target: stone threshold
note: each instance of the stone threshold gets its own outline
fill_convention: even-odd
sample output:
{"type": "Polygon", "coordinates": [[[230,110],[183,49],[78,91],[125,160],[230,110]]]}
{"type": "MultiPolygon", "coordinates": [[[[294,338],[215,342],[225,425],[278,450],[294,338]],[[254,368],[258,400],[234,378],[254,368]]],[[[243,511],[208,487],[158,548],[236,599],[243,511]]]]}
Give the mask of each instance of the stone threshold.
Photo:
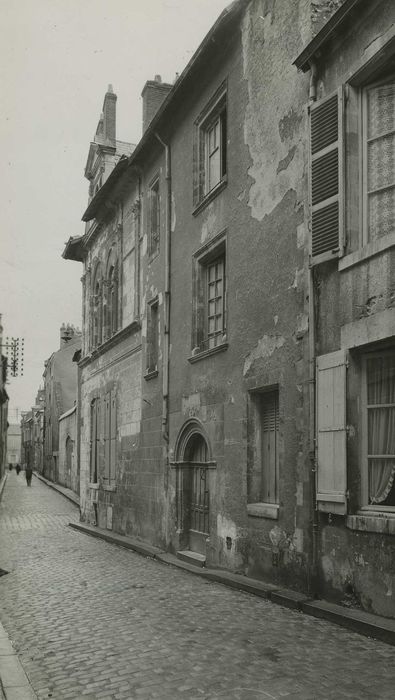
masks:
{"type": "Polygon", "coordinates": [[[395,620],[375,615],[361,610],[344,608],[340,605],[321,600],[315,600],[301,593],[258,580],[226,570],[200,567],[182,560],[176,556],[163,550],[131,537],[120,535],[104,529],[82,523],[70,523],[69,526],[74,529],[83,533],[132,550],[142,555],[181,569],[199,576],[209,581],[214,582],[261,597],[271,602],[336,624],[368,637],[374,638],[395,646],[395,620]]]}

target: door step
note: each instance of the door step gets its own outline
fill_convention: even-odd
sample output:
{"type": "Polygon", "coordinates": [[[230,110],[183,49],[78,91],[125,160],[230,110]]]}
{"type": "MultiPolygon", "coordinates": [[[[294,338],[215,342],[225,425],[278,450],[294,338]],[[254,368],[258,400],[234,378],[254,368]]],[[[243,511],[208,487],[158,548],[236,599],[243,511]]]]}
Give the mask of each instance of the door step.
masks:
{"type": "Polygon", "coordinates": [[[177,551],[177,558],[185,562],[201,568],[205,566],[206,559],[205,555],[200,554],[196,552],[189,550],[182,551],[177,551]]]}

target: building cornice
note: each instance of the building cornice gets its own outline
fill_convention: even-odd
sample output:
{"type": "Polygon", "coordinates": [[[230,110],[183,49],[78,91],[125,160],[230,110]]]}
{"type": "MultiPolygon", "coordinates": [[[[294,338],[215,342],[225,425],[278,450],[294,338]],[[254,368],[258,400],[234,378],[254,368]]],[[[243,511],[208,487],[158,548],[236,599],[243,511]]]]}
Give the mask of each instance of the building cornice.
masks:
{"type": "Polygon", "coordinates": [[[141,322],[136,319],[126,327],[120,330],[99,346],[91,351],[88,355],[85,355],[78,363],[78,367],[83,368],[87,366],[103,355],[123,340],[141,330],[141,322]]]}

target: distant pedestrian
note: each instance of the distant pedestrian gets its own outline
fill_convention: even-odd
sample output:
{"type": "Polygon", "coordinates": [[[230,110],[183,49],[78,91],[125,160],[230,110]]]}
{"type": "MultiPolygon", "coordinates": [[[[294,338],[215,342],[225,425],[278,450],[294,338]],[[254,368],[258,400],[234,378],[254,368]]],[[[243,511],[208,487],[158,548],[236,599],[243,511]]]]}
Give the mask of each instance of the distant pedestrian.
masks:
{"type": "Polygon", "coordinates": [[[31,467],[27,466],[25,472],[26,479],[27,485],[28,486],[30,487],[31,486],[32,476],[33,471],[32,471],[31,467]]]}
{"type": "Polygon", "coordinates": [[[16,468],[16,472],[18,476],[20,471],[21,471],[21,467],[19,463],[17,463],[16,468]]]}
{"type": "Polygon", "coordinates": [[[12,471],[13,466],[12,463],[8,463],[10,464],[8,465],[9,471],[12,471]]]}

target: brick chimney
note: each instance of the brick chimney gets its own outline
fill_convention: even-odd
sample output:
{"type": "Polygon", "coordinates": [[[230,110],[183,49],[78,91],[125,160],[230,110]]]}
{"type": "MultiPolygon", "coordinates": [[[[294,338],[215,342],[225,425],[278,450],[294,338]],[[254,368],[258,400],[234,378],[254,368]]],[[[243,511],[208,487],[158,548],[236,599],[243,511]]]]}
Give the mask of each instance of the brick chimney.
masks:
{"type": "Polygon", "coordinates": [[[112,85],[110,84],[104,99],[101,121],[102,120],[103,125],[102,130],[104,142],[114,146],[116,146],[116,106],[117,96],[114,94],[112,85]]]}
{"type": "Polygon", "coordinates": [[[169,92],[173,86],[172,84],[162,83],[161,76],[156,74],[154,80],[146,82],[141,94],[143,101],[143,133],[144,133],[169,92]]]}

